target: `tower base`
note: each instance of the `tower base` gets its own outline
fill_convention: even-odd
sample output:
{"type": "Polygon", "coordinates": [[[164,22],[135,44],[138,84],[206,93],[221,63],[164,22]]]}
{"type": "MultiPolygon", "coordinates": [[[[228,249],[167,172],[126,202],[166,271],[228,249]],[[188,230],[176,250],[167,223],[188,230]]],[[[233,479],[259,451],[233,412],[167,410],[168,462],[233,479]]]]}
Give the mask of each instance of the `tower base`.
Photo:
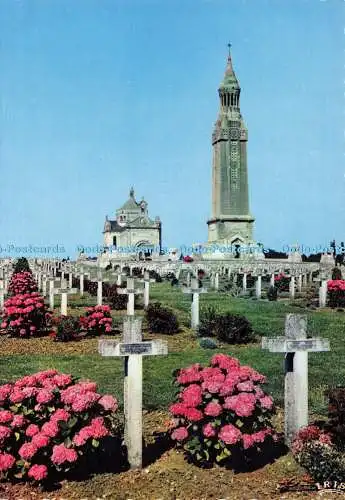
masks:
{"type": "Polygon", "coordinates": [[[246,216],[228,217],[222,217],[210,219],[207,223],[208,225],[208,243],[216,243],[230,245],[246,245],[255,243],[253,239],[254,219],[251,215],[246,216]]]}

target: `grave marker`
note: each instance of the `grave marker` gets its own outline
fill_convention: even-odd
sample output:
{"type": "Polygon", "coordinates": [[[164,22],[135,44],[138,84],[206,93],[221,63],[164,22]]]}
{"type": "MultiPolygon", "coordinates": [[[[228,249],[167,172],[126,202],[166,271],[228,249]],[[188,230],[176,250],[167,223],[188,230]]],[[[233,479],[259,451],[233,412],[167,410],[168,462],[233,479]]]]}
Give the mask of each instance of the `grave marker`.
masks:
{"type": "Polygon", "coordinates": [[[199,288],[199,284],[198,279],[192,277],[191,283],[191,287],[183,287],[182,289],[183,293],[192,294],[191,317],[191,329],[197,329],[199,325],[199,294],[203,293],[207,293],[207,290],[203,288],[199,288]]]}
{"type": "Polygon", "coordinates": [[[285,336],[273,338],[262,337],[262,348],[267,349],[271,352],[278,352],[285,353],[285,440],[287,445],[290,446],[296,432],[301,428],[308,425],[308,352],[321,352],[330,350],[329,340],[321,338],[307,338],[307,315],[287,314],[285,322],[285,336]]]}
{"type": "Polygon", "coordinates": [[[127,294],[128,296],[127,309],[127,315],[130,316],[134,316],[135,304],[135,295],[143,293],[143,290],[139,289],[135,289],[135,287],[134,278],[128,276],[127,281],[127,287],[123,289],[124,288],[121,288],[117,290],[119,294],[127,294]]]}
{"type": "Polygon", "coordinates": [[[143,378],[142,363],[142,356],[165,355],[168,353],[168,348],[167,341],[155,340],[148,342],[142,341],[142,333],[141,328],[142,318],[128,317],[124,319],[123,330],[123,342],[119,343],[115,340],[101,339],[99,342],[99,353],[103,356],[125,357],[124,400],[125,426],[125,442],[127,447],[128,459],[131,469],[138,469],[142,468],[142,382],[143,378]]]}

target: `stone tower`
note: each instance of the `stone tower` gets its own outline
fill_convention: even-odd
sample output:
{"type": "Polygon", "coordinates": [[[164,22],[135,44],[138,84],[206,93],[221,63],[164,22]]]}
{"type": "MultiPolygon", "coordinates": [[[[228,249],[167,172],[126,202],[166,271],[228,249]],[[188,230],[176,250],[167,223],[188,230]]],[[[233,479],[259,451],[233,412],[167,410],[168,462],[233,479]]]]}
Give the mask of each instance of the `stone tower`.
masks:
{"type": "Polygon", "coordinates": [[[254,219],[249,210],[247,159],[247,150],[248,132],[245,126],[240,110],[240,86],[233,69],[229,44],[229,52],[225,74],[219,89],[220,109],[212,136],[213,155],[212,178],[212,212],[211,217],[208,221],[208,243],[220,243],[228,245],[245,245],[253,243],[253,227],[254,219]]]}

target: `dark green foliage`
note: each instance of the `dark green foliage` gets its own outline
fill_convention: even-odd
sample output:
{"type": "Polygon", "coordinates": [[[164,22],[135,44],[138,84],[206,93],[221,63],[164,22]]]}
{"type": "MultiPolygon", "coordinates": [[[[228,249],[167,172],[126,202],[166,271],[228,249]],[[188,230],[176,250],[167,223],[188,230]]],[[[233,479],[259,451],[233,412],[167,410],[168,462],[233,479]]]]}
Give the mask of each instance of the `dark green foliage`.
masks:
{"type": "Polygon", "coordinates": [[[328,390],[326,393],[329,399],[328,410],[328,415],[329,419],[328,424],[329,430],[336,436],[336,440],[338,444],[345,452],[345,387],[338,387],[328,390]]]}
{"type": "Polygon", "coordinates": [[[130,272],[130,270],[129,266],[124,266],[122,270],[122,274],[123,273],[128,276],[129,276],[130,272]]]}
{"type": "Polygon", "coordinates": [[[135,267],[133,268],[132,269],[132,276],[135,277],[140,277],[142,276],[142,272],[141,268],[135,267]]]}
{"type": "Polygon", "coordinates": [[[278,291],[277,287],[273,286],[270,286],[267,292],[267,297],[269,301],[276,301],[278,296],[278,291]]]}
{"type": "Polygon", "coordinates": [[[252,327],[246,317],[229,313],[219,314],[214,307],[207,307],[201,314],[201,319],[197,334],[201,337],[217,337],[219,341],[234,344],[243,344],[251,342],[255,339],[252,327]]]}
{"type": "MultiPolygon", "coordinates": [[[[111,309],[116,310],[121,310],[126,309],[128,300],[128,298],[127,294],[119,294],[118,291],[119,288],[125,288],[125,285],[124,285],[120,287],[115,284],[111,284],[113,285],[108,285],[105,290],[104,297],[106,302],[110,305],[111,309]]],[[[137,296],[135,296],[135,301],[137,300],[137,296]]]]}
{"type": "Polygon", "coordinates": [[[14,267],[13,275],[14,274],[21,272],[31,272],[28,261],[25,257],[22,257],[18,259],[14,267]]]}
{"type": "Polygon", "coordinates": [[[149,273],[150,280],[151,279],[155,279],[156,283],[159,283],[163,281],[162,277],[154,270],[150,270],[149,273]]]}
{"type": "Polygon", "coordinates": [[[217,317],[215,325],[215,335],[218,339],[220,341],[232,344],[245,344],[254,341],[255,337],[254,336],[252,327],[250,323],[246,317],[238,315],[234,315],[230,313],[226,313],[217,317]]]}
{"type": "Polygon", "coordinates": [[[343,290],[328,290],[328,304],[332,309],[337,308],[341,308],[345,307],[345,291],[343,290]]]}
{"type": "Polygon", "coordinates": [[[332,280],[340,280],[342,279],[342,275],[341,270],[339,267],[334,267],[332,271],[332,280]]]}
{"type": "Polygon", "coordinates": [[[177,317],[171,309],[163,307],[158,303],[149,304],[146,310],[146,319],[148,324],[148,328],[151,333],[155,333],[170,334],[177,333],[179,329],[179,325],[177,317]]]}
{"type": "Polygon", "coordinates": [[[80,331],[80,324],[79,317],[71,316],[62,316],[56,319],[56,333],[51,335],[55,341],[65,342],[69,341],[76,340],[80,337],[81,332],[80,331]]]}
{"type": "Polygon", "coordinates": [[[332,481],[345,482],[345,455],[337,449],[329,446],[318,441],[312,441],[305,444],[298,457],[299,464],[306,469],[316,482],[322,483],[325,481],[332,481]]]}
{"type": "Polygon", "coordinates": [[[209,306],[201,311],[201,316],[199,325],[198,330],[198,334],[200,337],[215,336],[215,329],[217,320],[219,316],[218,312],[215,307],[209,306]]]}
{"type": "Polygon", "coordinates": [[[97,296],[97,290],[98,286],[97,282],[94,282],[88,279],[85,279],[84,282],[84,290],[90,294],[92,296],[97,296]]]}
{"type": "Polygon", "coordinates": [[[179,283],[178,279],[175,277],[173,277],[171,281],[171,286],[177,286],[179,283]]]}
{"type": "Polygon", "coordinates": [[[112,264],[109,263],[105,268],[105,271],[108,271],[112,269],[112,264]]]}
{"type": "Polygon", "coordinates": [[[286,276],[283,274],[281,274],[275,277],[275,286],[278,290],[279,291],[289,291],[290,281],[290,279],[286,276]]]}
{"type": "Polygon", "coordinates": [[[200,347],[204,349],[213,349],[217,348],[217,343],[213,339],[205,337],[201,337],[203,338],[200,338],[199,343],[200,347]]]}

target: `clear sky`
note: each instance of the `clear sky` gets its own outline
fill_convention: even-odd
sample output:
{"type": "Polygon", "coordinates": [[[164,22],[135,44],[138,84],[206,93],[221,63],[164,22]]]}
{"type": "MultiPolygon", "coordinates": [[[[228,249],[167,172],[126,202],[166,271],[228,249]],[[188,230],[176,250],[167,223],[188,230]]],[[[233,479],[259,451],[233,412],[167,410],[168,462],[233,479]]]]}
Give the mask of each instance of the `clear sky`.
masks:
{"type": "Polygon", "coordinates": [[[0,245],[63,245],[71,256],[77,244],[101,244],[105,214],[113,218],[116,209],[126,201],[130,187],[134,186],[137,197],[146,196],[151,216],[159,215],[163,222],[163,243],[168,247],[207,241],[207,222],[211,208],[211,133],[218,111],[218,87],[226,66],[227,44],[231,40],[234,67],[241,86],[241,110],[249,131],[248,158],[251,210],[256,219],[255,239],[279,250],[283,245],[297,243],[312,246],[345,239],[344,92],[345,2],[341,0],[0,0],[0,95],[1,99],[0,202],[0,245]]]}

